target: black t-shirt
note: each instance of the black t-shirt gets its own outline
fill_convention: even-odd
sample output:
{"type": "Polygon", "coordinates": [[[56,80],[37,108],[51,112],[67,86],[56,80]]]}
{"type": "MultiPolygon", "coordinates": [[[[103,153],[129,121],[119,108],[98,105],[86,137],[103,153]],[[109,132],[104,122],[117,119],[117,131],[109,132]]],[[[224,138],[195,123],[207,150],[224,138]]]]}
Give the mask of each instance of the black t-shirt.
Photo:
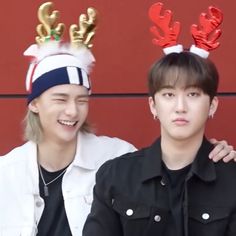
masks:
{"type": "Polygon", "coordinates": [[[163,162],[164,172],[168,177],[168,181],[169,183],[167,185],[169,193],[169,201],[173,222],[172,220],[171,225],[175,227],[168,227],[166,234],[169,235],[179,236],[183,236],[184,234],[184,229],[183,212],[184,190],[184,186],[186,177],[190,169],[191,165],[189,165],[181,169],[175,170],[171,170],[166,167],[164,163],[163,162]]]}
{"type": "Polygon", "coordinates": [[[41,177],[39,173],[39,182],[40,196],[44,199],[45,207],[42,216],[38,225],[38,232],[37,236],[73,236],[70,230],[68,221],[65,210],[64,201],[62,193],[62,178],[64,174],[65,168],[61,170],[54,172],[50,172],[46,171],[42,166],[41,168],[43,176],[46,183],[50,182],[58,176],[63,172],[63,174],[57,179],[55,181],[48,185],[49,196],[45,196],[44,191],[44,185],[41,177]]]}

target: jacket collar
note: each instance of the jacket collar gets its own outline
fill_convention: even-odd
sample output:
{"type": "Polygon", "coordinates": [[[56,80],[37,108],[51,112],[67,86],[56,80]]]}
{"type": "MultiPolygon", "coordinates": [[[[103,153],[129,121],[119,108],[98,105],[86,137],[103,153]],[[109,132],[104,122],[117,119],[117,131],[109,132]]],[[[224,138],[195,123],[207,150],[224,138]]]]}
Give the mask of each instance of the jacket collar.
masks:
{"type": "Polygon", "coordinates": [[[38,165],[37,158],[37,146],[34,142],[30,141],[22,145],[25,147],[21,150],[24,152],[21,153],[22,157],[22,158],[26,158],[26,165],[28,165],[27,169],[25,172],[26,176],[28,172],[29,171],[31,178],[27,178],[26,181],[27,186],[28,184],[28,188],[26,189],[30,190],[28,191],[36,195],[39,195],[39,190],[38,186],[39,182],[38,165]],[[26,152],[23,151],[24,150],[26,150],[26,152]]]}
{"type": "Polygon", "coordinates": [[[141,150],[144,152],[144,158],[141,160],[143,160],[141,176],[142,181],[147,181],[145,180],[151,179],[157,177],[161,177],[162,175],[162,156],[161,151],[160,138],[159,138],[149,147],[145,149],[141,150]]]}
{"type": "Polygon", "coordinates": [[[104,154],[102,150],[104,150],[104,143],[101,143],[100,139],[95,135],[91,133],[87,133],[79,132],[78,136],[77,147],[75,158],[71,165],[73,165],[86,169],[90,170],[94,170],[98,168],[99,164],[100,166],[102,164],[100,162],[104,154]]]}
{"type": "Polygon", "coordinates": [[[189,177],[194,174],[200,178],[202,180],[206,182],[210,182],[215,180],[216,179],[216,175],[215,166],[214,162],[210,160],[208,156],[214,146],[204,137],[201,145],[198,151],[191,168],[189,177]]]}
{"type": "MultiPolygon", "coordinates": [[[[209,158],[208,156],[210,152],[213,148],[213,146],[204,136],[202,143],[194,160],[187,178],[189,178],[194,175],[198,176],[200,179],[206,182],[214,181],[216,178],[216,174],[214,164],[209,158]]],[[[144,155],[143,162],[143,166],[141,174],[141,178],[143,182],[144,181],[157,177],[163,177],[162,164],[161,144],[160,143],[161,138],[158,138],[149,148],[143,149],[144,155]]]]}
{"type": "MultiPolygon", "coordinates": [[[[93,134],[79,132],[78,136],[77,149],[76,154],[74,160],[68,168],[68,172],[73,166],[77,166],[86,169],[91,170],[95,170],[100,165],[98,155],[97,150],[101,148],[101,143],[97,136],[93,134]]],[[[39,191],[38,187],[39,181],[38,169],[37,158],[37,144],[31,141],[30,141],[21,146],[24,148],[19,149],[19,153],[22,157],[22,158],[26,159],[27,171],[24,173],[30,173],[31,178],[26,178],[26,183],[28,187],[27,189],[27,193],[29,192],[39,196],[39,191]]],[[[102,151],[100,154],[103,155],[102,151]]],[[[103,148],[104,150],[104,145],[103,148]]]]}
{"type": "MultiPolygon", "coordinates": [[[[90,170],[94,170],[98,168],[101,164],[102,158],[105,155],[104,142],[101,142],[99,138],[95,135],[91,133],[85,133],[79,132],[78,137],[76,153],[74,160],[71,166],[77,166],[86,169],[90,170]]],[[[29,141],[22,146],[24,146],[23,150],[26,150],[26,153],[22,152],[21,155],[23,155],[27,160],[27,165],[31,172],[32,177],[33,176],[37,175],[38,171],[37,158],[37,145],[33,142],[29,141]]],[[[33,179],[38,180],[38,176],[37,176],[33,179]]]]}

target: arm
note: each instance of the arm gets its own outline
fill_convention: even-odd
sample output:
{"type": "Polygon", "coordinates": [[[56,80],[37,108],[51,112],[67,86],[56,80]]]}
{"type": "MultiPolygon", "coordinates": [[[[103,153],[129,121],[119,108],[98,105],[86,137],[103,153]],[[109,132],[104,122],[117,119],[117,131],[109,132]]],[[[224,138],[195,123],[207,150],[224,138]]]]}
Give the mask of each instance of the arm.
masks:
{"type": "Polygon", "coordinates": [[[96,176],[96,184],[94,188],[94,198],[90,214],[88,216],[84,226],[82,235],[85,236],[123,236],[120,220],[117,214],[112,208],[112,198],[111,196],[108,182],[111,178],[108,171],[107,175],[105,172],[107,172],[106,166],[106,162],[99,170],[96,176]]]}
{"type": "Polygon", "coordinates": [[[223,159],[224,162],[230,162],[228,161],[232,160],[236,161],[236,151],[234,150],[232,145],[228,145],[228,143],[227,142],[223,140],[224,141],[219,141],[215,139],[210,139],[210,142],[215,145],[215,147],[209,155],[209,158],[213,160],[215,162],[219,161],[219,160],[223,159]]]}

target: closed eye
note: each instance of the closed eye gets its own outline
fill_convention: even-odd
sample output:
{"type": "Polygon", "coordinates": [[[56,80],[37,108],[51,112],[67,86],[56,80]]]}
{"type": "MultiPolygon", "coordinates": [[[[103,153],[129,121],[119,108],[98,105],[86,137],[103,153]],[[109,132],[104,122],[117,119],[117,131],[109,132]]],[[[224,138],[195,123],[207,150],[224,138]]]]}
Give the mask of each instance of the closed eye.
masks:
{"type": "Polygon", "coordinates": [[[79,103],[86,103],[90,100],[87,98],[81,98],[76,101],[79,103]]]}
{"type": "Polygon", "coordinates": [[[54,98],[53,101],[64,102],[67,100],[63,98],[54,98]]]}

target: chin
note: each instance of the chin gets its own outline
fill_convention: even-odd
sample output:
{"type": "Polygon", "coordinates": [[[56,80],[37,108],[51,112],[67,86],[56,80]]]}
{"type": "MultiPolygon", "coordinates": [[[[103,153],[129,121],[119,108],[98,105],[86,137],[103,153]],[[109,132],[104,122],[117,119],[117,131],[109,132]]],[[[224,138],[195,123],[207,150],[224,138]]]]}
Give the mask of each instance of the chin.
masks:
{"type": "Polygon", "coordinates": [[[179,134],[174,134],[171,136],[174,140],[179,141],[186,141],[191,140],[197,138],[201,136],[203,136],[203,134],[201,133],[184,133],[179,134]]]}
{"type": "Polygon", "coordinates": [[[178,133],[170,134],[170,136],[171,138],[177,141],[184,141],[191,138],[193,135],[191,134],[180,132],[182,133],[178,133]]]}
{"type": "Polygon", "coordinates": [[[73,141],[77,140],[78,131],[74,132],[68,132],[64,133],[66,132],[60,134],[59,136],[58,134],[58,138],[61,142],[62,143],[66,143],[75,142],[73,141]]]}

